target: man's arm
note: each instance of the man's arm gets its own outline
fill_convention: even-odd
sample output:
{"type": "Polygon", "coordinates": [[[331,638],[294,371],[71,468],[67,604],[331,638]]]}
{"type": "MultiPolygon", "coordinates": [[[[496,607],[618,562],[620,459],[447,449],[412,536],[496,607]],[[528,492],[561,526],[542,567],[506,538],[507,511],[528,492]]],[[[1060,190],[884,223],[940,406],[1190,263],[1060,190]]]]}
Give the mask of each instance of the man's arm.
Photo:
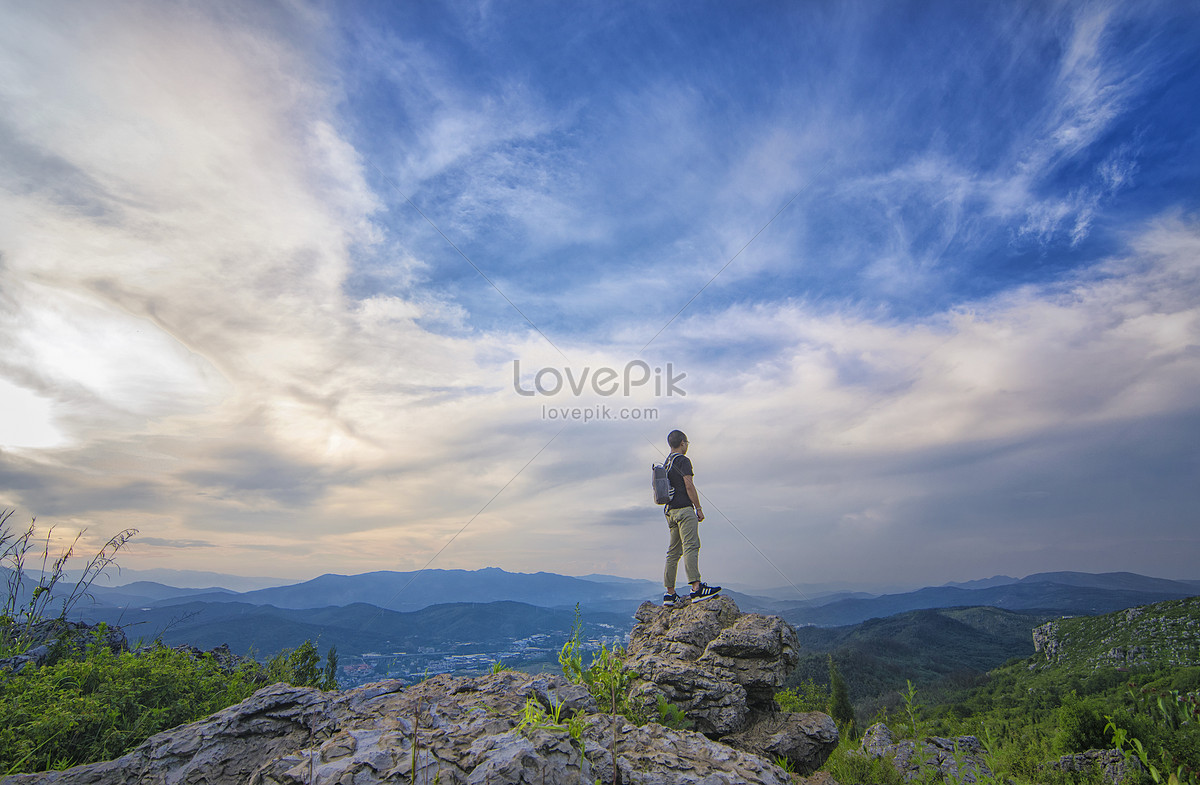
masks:
{"type": "Polygon", "coordinates": [[[684,475],[683,479],[689,498],[696,510],[698,521],[703,521],[705,517],[700,504],[698,492],[695,487],[692,475],[684,475]]]}

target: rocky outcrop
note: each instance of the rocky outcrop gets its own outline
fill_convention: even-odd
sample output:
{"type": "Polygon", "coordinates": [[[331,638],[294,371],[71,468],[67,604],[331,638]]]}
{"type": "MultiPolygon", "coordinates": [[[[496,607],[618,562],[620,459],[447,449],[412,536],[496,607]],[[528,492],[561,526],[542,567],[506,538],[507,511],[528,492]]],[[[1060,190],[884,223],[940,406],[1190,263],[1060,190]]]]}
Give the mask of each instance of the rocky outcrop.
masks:
{"type": "Polygon", "coordinates": [[[1104,781],[1113,785],[1121,785],[1132,769],[1139,771],[1143,770],[1141,763],[1135,758],[1128,762],[1122,752],[1115,749],[1109,750],[1090,750],[1085,752],[1065,755],[1054,761],[1043,765],[1043,769],[1065,772],[1080,773],[1098,773],[1104,781]]]}
{"type": "Polygon", "coordinates": [[[974,783],[980,779],[993,777],[985,762],[983,746],[975,736],[963,736],[955,738],[927,737],[918,742],[913,740],[897,741],[889,728],[880,722],[869,728],[863,738],[860,754],[870,758],[883,758],[889,760],[906,781],[928,780],[930,776],[947,781],[974,783]]]}
{"type": "Polygon", "coordinates": [[[636,612],[637,623],[631,633],[627,666],[639,674],[629,699],[653,716],[660,697],[680,708],[699,732],[740,749],[773,758],[784,757],[801,773],[815,772],[838,744],[838,731],[832,719],[821,713],[794,714],[781,712],[773,697],[798,662],[799,643],[794,629],[778,617],[742,613],[731,598],[721,596],[682,607],[666,608],[646,602],[636,612]]]}
{"type": "Polygon", "coordinates": [[[1035,653],[1043,654],[1048,662],[1055,662],[1060,654],[1060,642],[1058,638],[1058,623],[1054,620],[1033,628],[1032,635],[1035,653]]]}
{"type": "Polygon", "coordinates": [[[1125,609],[1101,616],[1066,617],[1043,624],[1033,630],[1033,643],[1037,654],[1030,665],[1031,669],[1064,666],[1088,668],[1174,668],[1200,666],[1200,596],[1125,609]]]}
{"type": "Polygon", "coordinates": [[[504,672],[476,678],[436,677],[406,689],[400,681],[385,682],[342,693],[323,693],[315,689],[273,685],[244,702],[198,722],[156,735],[120,759],[57,772],[7,777],[2,783],[56,783],[60,785],[122,785],[167,783],[281,785],[437,782],[447,785],[468,785],[488,783],[569,784],[618,781],[630,785],[732,785],[744,783],[787,785],[788,775],[762,757],[738,751],[693,732],[670,730],[654,723],[638,728],[622,718],[596,713],[596,704],[584,688],[557,676],[504,672]]]}
{"type": "Polygon", "coordinates": [[[739,749],[757,754],[772,760],[783,758],[788,760],[794,771],[802,775],[812,774],[819,768],[837,746],[839,739],[838,727],[829,715],[817,712],[798,713],[792,712],[782,712],[760,719],[749,730],[721,738],[722,742],[739,749]]]}

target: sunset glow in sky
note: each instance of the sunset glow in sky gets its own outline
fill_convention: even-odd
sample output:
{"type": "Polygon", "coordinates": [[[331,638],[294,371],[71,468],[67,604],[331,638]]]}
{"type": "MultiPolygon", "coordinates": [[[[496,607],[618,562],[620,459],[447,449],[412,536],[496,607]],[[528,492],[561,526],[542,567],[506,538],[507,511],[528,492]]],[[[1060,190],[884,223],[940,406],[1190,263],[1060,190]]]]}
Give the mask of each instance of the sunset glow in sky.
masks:
{"type": "Polygon", "coordinates": [[[653,3],[281,2],[7,3],[0,10],[0,505],[93,548],[126,526],[139,529],[121,564],[287,577],[431,567],[659,577],[667,533],[648,480],[672,427],[686,430],[706,511],[701,564],[706,580],[770,586],[832,582],[917,585],[1054,570],[1127,571],[1200,579],[1200,5],[1174,2],[653,3]]]}

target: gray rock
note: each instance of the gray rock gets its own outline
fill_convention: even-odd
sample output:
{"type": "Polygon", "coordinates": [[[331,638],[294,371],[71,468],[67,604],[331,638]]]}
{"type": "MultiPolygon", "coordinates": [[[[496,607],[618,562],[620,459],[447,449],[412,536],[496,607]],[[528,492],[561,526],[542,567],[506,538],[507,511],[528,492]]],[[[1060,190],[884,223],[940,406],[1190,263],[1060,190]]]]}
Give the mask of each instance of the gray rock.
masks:
{"type": "Polygon", "coordinates": [[[984,748],[975,736],[963,736],[952,739],[940,737],[927,737],[918,742],[911,740],[896,741],[890,729],[882,723],[877,723],[869,728],[863,738],[860,754],[872,758],[884,758],[889,760],[905,780],[923,780],[932,771],[936,777],[967,783],[977,782],[980,777],[991,777],[992,773],[984,761],[984,748]]]}
{"type": "MultiPolygon", "coordinates": [[[[1131,766],[1119,749],[1091,750],[1081,753],[1065,755],[1054,761],[1044,764],[1042,768],[1066,772],[1078,772],[1085,773],[1098,771],[1106,782],[1116,785],[1121,785],[1130,772],[1131,766]]],[[[1134,759],[1132,768],[1140,772],[1143,768],[1139,760],[1134,759]]]]}
{"type": "Polygon", "coordinates": [[[837,725],[827,715],[789,715],[781,713],[773,697],[799,661],[799,641],[793,628],[778,617],[742,613],[731,598],[720,596],[694,604],[669,609],[646,602],[636,612],[637,623],[631,634],[627,665],[639,675],[629,699],[654,717],[659,696],[681,709],[699,732],[746,751],[788,758],[799,771],[812,772],[821,766],[838,743],[837,725]]]}
{"type": "Polygon", "coordinates": [[[744,614],[733,625],[724,629],[708,643],[697,663],[739,684],[745,688],[753,704],[770,704],[776,691],[783,687],[787,677],[795,668],[799,660],[799,642],[795,630],[779,617],[756,614],[744,614]]]}
{"type": "Polygon", "coordinates": [[[639,728],[620,717],[598,714],[591,696],[559,676],[504,672],[470,679],[439,676],[404,690],[395,680],[335,694],[277,684],[205,720],[158,734],[121,759],[57,772],[11,776],[2,783],[60,783],[64,785],[187,784],[303,785],[333,783],[372,785],[379,783],[438,782],[447,785],[514,783],[559,785],[612,781],[615,767],[625,785],[787,785],[788,775],[762,757],[734,749],[695,732],[670,730],[654,723],[639,728]],[[522,727],[527,702],[545,715],[558,711],[557,724],[550,717],[522,727]],[[572,720],[578,735],[572,735],[567,726],[572,720]]]}
{"type": "Polygon", "coordinates": [[[788,712],[778,714],[757,723],[748,731],[723,737],[721,743],[774,760],[781,757],[787,759],[798,774],[807,775],[814,773],[825,761],[837,746],[839,741],[839,733],[835,722],[826,714],[817,712],[801,713],[788,712]]]}
{"type": "Polygon", "coordinates": [[[627,665],[652,686],[638,685],[637,692],[642,697],[661,694],[684,710],[690,720],[710,735],[719,736],[744,730],[755,713],[769,713],[777,709],[772,697],[798,662],[798,640],[794,630],[779,618],[753,614],[742,614],[732,599],[722,596],[676,608],[666,608],[647,602],[637,609],[637,623],[631,633],[627,665]]]}
{"type": "Polygon", "coordinates": [[[710,672],[686,663],[667,660],[641,660],[638,667],[643,679],[635,683],[630,693],[630,702],[641,706],[650,718],[656,716],[659,696],[681,709],[698,731],[715,738],[745,730],[749,722],[750,713],[745,689],[734,682],[716,677],[710,672]]]}

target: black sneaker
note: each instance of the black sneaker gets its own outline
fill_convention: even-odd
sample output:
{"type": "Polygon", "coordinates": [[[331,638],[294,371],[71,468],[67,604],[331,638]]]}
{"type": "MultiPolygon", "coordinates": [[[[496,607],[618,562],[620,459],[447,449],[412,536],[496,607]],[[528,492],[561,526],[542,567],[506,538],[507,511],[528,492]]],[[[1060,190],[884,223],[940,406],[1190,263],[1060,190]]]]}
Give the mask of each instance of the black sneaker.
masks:
{"type": "Polygon", "coordinates": [[[693,589],[689,597],[691,602],[707,599],[717,595],[721,590],[721,586],[711,586],[701,582],[699,589],[693,589]]]}
{"type": "Polygon", "coordinates": [[[669,593],[664,595],[663,600],[663,606],[668,607],[674,607],[680,599],[676,593],[669,593]]]}

